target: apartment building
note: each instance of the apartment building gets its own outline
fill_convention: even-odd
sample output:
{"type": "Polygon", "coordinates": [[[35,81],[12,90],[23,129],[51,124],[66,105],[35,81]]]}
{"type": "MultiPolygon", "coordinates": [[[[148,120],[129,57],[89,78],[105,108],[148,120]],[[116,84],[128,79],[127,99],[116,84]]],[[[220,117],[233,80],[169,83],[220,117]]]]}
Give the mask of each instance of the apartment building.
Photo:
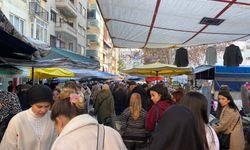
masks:
{"type": "Polygon", "coordinates": [[[88,11],[87,16],[88,20],[87,29],[88,27],[87,34],[87,46],[86,55],[98,60],[99,60],[100,64],[100,70],[103,71],[117,74],[118,68],[117,62],[118,58],[117,52],[112,43],[110,36],[106,27],[100,11],[96,2],[96,0],[88,0],[88,11]]]}
{"type": "Polygon", "coordinates": [[[86,39],[87,17],[87,0],[0,0],[0,7],[3,12],[20,33],[24,35],[44,42],[49,44],[53,47],[61,48],[78,54],[85,55],[86,53],[86,39]]]}

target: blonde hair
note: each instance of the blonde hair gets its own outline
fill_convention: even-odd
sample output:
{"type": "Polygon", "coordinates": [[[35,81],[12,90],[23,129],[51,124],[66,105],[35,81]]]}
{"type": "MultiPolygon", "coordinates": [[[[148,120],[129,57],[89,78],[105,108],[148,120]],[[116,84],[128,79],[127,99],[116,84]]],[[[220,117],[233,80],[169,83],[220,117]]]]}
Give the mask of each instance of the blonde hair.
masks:
{"type": "Polygon", "coordinates": [[[136,120],[140,117],[140,113],[142,108],[141,98],[140,94],[136,93],[134,93],[131,95],[130,102],[130,107],[131,115],[134,120],[136,120]]]}

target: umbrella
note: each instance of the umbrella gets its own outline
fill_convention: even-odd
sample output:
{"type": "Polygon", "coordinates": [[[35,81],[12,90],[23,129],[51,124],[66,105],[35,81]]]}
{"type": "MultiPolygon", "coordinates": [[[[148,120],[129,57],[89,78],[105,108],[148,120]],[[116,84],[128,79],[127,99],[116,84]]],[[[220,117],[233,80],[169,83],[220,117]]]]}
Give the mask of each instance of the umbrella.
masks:
{"type": "MultiPolygon", "coordinates": [[[[49,78],[64,77],[74,77],[75,75],[74,73],[66,69],[58,68],[38,68],[34,69],[34,78],[42,79],[45,78],[49,78]]],[[[32,78],[32,71],[30,68],[30,73],[29,77],[32,78]]]]}
{"type": "Polygon", "coordinates": [[[159,62],[145,65],[123,70],[123,72],[128,74],[131,75],[157,75],[155,76],[162,75],[176,75],[187,74],[191,74],[192,72],[192,68],[188,67],[177,67],[174,65],[158,63],[159,62]]]}

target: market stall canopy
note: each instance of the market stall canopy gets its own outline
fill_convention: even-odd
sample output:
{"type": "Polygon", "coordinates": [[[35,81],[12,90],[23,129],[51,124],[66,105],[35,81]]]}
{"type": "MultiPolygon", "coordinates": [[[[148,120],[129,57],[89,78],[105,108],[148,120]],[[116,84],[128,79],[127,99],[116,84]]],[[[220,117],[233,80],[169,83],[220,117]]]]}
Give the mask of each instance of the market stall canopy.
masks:
{"type": "MultiPolygon", "coordinates": [[[[74,73],[66,69],[58,68],[37,68],[35,69],[34,70],[34,78],[40,79],[51,78],[66,77],[74,77],[75,75],[74,73]]],[[[29,70],[30,73],[29,78],[32,78],[32,69],[29,70]]]]}
{"type": "Polygon", "coordinates": [[[58,48],[52,48],[52,49],[49,55],[38,60],[42,60],[61,59],[65,59],[70,60],[76,64],[75,67],[73,65],[72,68],[76,68],[93,69],[98,69],[100,68],[100,64],[99,61],[89,58],[85,56],[83,56],[79,54],[73,53],[73,52],[58,48]]]}
{"type": "Polygon", "coordinates": [[[86,66],[81,63],[71,60],[67,58],[61,58],[49,60],[24,60],[18,59],[4,58],[0,57],[0,64],[2,64],[16,66],[28,67],[43,68],[59,67],[64,68],[86,68],[86,66]]]}
{"type": "Polygon", "coordinates": [[[1,51],[0,56],[4,58],[19,59],[29,60],[34,59],[45,56],[49,53],[51,49],[47,44],[40,41],[29,38],[26,37],[20,34],[9,21],[0,9],[0,39],[1,51]]]}
{"type": "Polygon", "coordinates": [[[163,75],[176,75],[187,74],[191,74],[192,72],[192,68],[188,67],[177,67],[174,65],[165,64],[159,63],[151,63],[153,64],[149,64],[132,68],[131,69],[127,69],[123,70],[123,73],[126,73],[130,75],[163,75]]]}
{"type": "Polygon", "coordinates": [[[14,66],[8,65],[0,65],[0,77],[6,77],[4,78],[8,77],[10,78],[22,76],[23,71],[20,69],[14,66]]]}
{"type": "Polygon", "coordinates": [[[168,0],[97,0],[98,5],[110,34],[113,41],[114,46],[118,47],[135,48],[164,48],[174,46],[184,46],[206,44],[211,44],[230,41],[242,40],[246,40],[250,38],[250,34],[249,30],[250,22],[250,4],[249,0],[168,0]]]}
{"type": "Polygon", "coordinates": [[[68,69],[72,72],[74,72],[76,77],[85,78],[85,79],[88,78],[93,78],[108,79],[113,79],[118,78],[120,77],[111,73],[98,71],[97,70],[83,69],[68,69]]]}
{"type": "Polygon", "coordinates": [[[250,66],[229,67],[223,66],[216,66],[205,65],[197,67],[194,70],[194,74],[196,78],[196,79],[213,80],[214,80],[215,84],[214,85],[215,90],[217,90],[218,91],[222,85],[228,85],[230,89],[230,91],[240,91],[241,86],[247,82],[249,82],[250,80],[250,66]]]}
{"type": "Polygon", "coordinates": [[[216,66],[208,65],[203,65],[196,67],[193,72],[193,75],[194,73],[196,79],[197,79],[213,80],[214,79],[215,67],[216,66]]]}

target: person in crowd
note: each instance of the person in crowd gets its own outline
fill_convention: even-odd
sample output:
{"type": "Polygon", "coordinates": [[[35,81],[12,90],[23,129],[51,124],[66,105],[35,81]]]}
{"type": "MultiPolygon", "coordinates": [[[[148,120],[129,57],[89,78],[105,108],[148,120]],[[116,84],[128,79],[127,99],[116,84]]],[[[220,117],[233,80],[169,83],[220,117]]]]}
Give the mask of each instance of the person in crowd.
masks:
{"type": "Polygon", "coordinates": [[[158,84],[154,86],[150,89],[151,100],[154,102],[152,103],[154,103],[150,110],[147,112],[146,117],[146,128],[149,132],[153,132],[155,129],[158,123],[161,119],[163,115],[163,114],[168,107],[176,103],[170,99],[172,98],[168,92],[167,88],[166,88],[162,85],[158,84]]]}
{"type": "Polygon", "coordinates": [[[98,94],[101,90],[101,85],[96,81],[92,83],[92,87],[91,94],[92,92],[91,97],[92,103],[94,103],[98,94]]]}
{"type": "Polygon", "coordinates": [[[224,133],[229,134],[227,133],[231,133],[230,142],[230,150],[243,150],[245,145],[243,130],[242,122],[240,114],[236,105],[231,95],[228,91],[222,91],[218,93],[219,107],[218,105],[219,113],[219,122],[213,126],[213,127],[217,134],[224,133]]]}
{"type": "Polygon", "coordinates": [[[133,93],[137,93],[141,95],[142,101],[142,108],[146,110],[147,110],[147,96],[148,98],[147,94],[144,89],[142,85],[138,84],[134,81],[129,81],[128,84],[129,85],[128,88],[128,92],[127,101],[125,107],[126,109],[129,105],[130,98],[133,93]]]}
{"type": "Polygon", "coordinates": [[[240,89],[241,96],[242,106],[243,114],[245,115],[249,115],[250,111],[249,107],[250,105],[249,106],[250,102],[249,104],[250,100],[250,92],[245,84],[241,86],[241,91],[240,89]]]}
{"type": "Polygon", "coordinates": [[[53,103],[58,100],[59,100],[59,96],[61,91],[59,88],[55,88],[53,91],[53,103]]]}
{"type": "Polygon", "coordinates": [[[201,88],[201,93],[206,96],[207,102],[208,100],[207,105],[208,103],[207,108],[208,106],[207,110],[207,113],[209,117],[211,110],[211,109],[212,94],[211,93],[211,87],[208,81],[204,81],[204,82],[201,88]]]}
{"type": "Polygon", "coordinates": [[[51,119],[54,121],[57,133],[59,135],[53,144],[51,150],[78,150],[82,149],[95,150],[103,149],[104,150],[125,150],[126,148],[123,142],[121,137],[118,132],[111,128],[100,124],[93,118],[90,115],[83,113],[87,111],[83,109],[85,109],[84,99],[81,95],[74,93],[69,95],[67,98],[56,101],[52,107],[51,119]]]}
{"type": "Polygon", "coordinates": [[[193,112],[198,121],[197,128],[198,132],[201,134],[202,138],[201,140],[202,140],[204,147],[204,149],[209,150],[219,150],[219,143],[217,135],[214,130],[213,128],[208,125],[208,121],[209,121],[207,113],[207,101],[206,97],[202,94],[198,92],[188,92],[182,99],[181,104],[185,106],[193,112]]]}
{"type": "Polygon", "coordinates": [[[181,98],[184,96],[184,92],[179,90],[177,90],[172,93],[173,98],[172,96],[173,101],[177,102],[175,103],[180,103],[181,102],[181,98]]]}
{"type": "Polygon", "coordinates": [[[202,140],[202,133],[200,133],[197,129],[197,124],[198,120],[197,119],[191,111],[186,107],[182,105],[175,105],[166,110],[158,127],[156,135],[151,144],[149,148],[149,150],[187,150],[185,149],[194,150],[205,150],[204,146],[204,142],[202,140]]]}
{"type": "Polygon", "coordinates": [[[98,94],[95,101],[94,106],[94,114],[98,115],[97,116],[97,119],[99,123],[111,126],[112,127],[114,126],[112,118],[112,115],[113,117],[115,113],[114,104],[114,100],[111,92],[109,88],[109,85],[105,84],[101,86],[101,90],[98,94]]]}
{"type": "Polygon", "coordinates": [[[12,93],[13,92],[0,91],[0,143],[10,120],[13,116],[22,111],[20,103],[18,98],[16,94],[12,93]]]}
{"type": "Polygon", "coordinates": [[[28,94],[28,100],[31,107],[30,109],[21,112],[14,116],[10,121],[3,138],[0,145],[0,150],[49,150],[56,137],[56,134],[53,121],[50,118],[50,111],[49,111],[52,100],[52,92],[50,88],[44,85],[35,85],[29,89],[28,94]]]}
{"type": "Polygon", "coordinates": [[[7,90],[9,92],[13,92],[13,82],[12,81],[8,81],[8,85],[7,90]]]}
{"type": "Polygon", "coordinates": [[[131,96],[130,103],[130,107],[126,108],[123,113],[122,113],[120,118],[121,120],[121,126],[122,124],[120,131],[121,134],[125,144],[128,149],[129,150],[137,150],[142,149],[146,147],[146,141],[147,141],[146,137],[145,120],[146,116],[146,112],[142,107],[140,94],[136,93],[133,93],[131,96]]]}
{"type": "Polygon", "coordinates": [[[115,109],[116,115],[118,115],[118,116],[124,111],[126,107],[125,108],[127,97],[127,92],[124,82],[123,84],[122,82],[118,84],[117,87],[114,92],[113,97],[114,95],[115,109]]]}
{"type": "Polygon", "coordinates": [[[83,87],[83,91],[85,102],[86,100],[86,106],[88,112],[90,108],[90,105],[91,91],[89,87],[88,87],[86,83],[82,85],[83,87]]]}
{"type": "Polygon", "coordinates": [[[22,110],[26,110],[30,108],[31,106],[29,104],[27,97],[27,92],[32,86],[28,84],[21,84],[17,86],[16,89],[17,95],[19,99],[21,106],[22,110]]]}

